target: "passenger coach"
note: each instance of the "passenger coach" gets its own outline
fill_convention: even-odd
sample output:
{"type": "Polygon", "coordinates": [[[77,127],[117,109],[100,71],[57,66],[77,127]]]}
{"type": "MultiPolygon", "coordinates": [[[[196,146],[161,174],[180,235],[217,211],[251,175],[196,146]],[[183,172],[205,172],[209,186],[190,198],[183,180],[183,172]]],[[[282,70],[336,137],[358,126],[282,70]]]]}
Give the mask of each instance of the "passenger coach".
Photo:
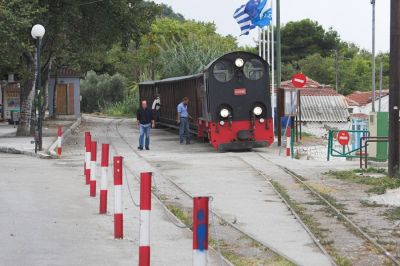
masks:
{"type": "Polygon", "coordinates": [[[254,54],[245,52],[234,52],[225,55],[210,63],[206,68],[203,73],[189,76],[178,77],[155,81],[144,82],[139,84],[140,94],[140,100],[146,100],[151,104],[159,94],[161,100],[160,119],[160,124],[172,127],[176,127],[177,112],[176,107],[186,95],[190,100],[189,112],[193,118],[191,128],[197,136],[208,140],[216,150],[224,151],[231,150],[242,150],[260,147],[266,147],[272,144],[274,139],[272,120],[270,87],[268,65],[262,58],[254,54]]]}

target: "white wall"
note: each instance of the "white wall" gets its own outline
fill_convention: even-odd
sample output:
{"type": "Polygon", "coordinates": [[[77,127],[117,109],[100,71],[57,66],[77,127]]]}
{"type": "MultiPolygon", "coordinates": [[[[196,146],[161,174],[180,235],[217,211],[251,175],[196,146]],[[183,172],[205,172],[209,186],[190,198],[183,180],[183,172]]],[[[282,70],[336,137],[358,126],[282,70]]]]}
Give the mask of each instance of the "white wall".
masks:
{"type": "Polygon", "coordinates": [[[344,123],[342,122],[303,122],[302,127],[302,132],[305,132],[314,135],[314,136],[327,139],[328,137],[329,130],[337,129],[338,130],[346,130],[351,129],[351,123],[349,122],[344,123]]]}

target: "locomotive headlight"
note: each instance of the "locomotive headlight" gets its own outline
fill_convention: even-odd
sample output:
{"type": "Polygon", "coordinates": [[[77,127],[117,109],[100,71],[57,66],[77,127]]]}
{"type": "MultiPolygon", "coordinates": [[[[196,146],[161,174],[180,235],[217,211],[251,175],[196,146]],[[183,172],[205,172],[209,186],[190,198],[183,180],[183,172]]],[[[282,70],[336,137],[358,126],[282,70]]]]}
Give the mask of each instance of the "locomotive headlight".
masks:
{"type": "Polygon", "coordinates": [[[239,68],[243,67],[244,65],[244,60],[241,58],[237,58],[235,61],[235,65],[239,68]]]}
{"type": "Polygon", "coordinates": [[[230,111],[228,109],[225,108],[221,109],[220,114],[220,115],[222,118],[226,118],[230,115],[230,111]]]}
{"type": "Polygon", "coordinates": [[[257,106],[253,109],[253,111],[254,115],[259,116],[262,114],[263,110],[261,107],[257,106]]]}

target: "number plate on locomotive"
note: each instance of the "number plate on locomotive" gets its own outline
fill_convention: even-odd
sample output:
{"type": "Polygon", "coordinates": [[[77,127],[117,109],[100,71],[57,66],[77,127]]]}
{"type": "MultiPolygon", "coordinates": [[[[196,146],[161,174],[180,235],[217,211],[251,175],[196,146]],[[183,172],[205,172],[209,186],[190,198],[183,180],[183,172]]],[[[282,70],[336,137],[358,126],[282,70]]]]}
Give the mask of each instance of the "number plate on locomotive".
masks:
{"type": "Polygon", "coordinates": [[[237,96],[243,96],[247,94],[247,92],[246,88],[238,88],[234,90],[234,95],[237,96]]]}

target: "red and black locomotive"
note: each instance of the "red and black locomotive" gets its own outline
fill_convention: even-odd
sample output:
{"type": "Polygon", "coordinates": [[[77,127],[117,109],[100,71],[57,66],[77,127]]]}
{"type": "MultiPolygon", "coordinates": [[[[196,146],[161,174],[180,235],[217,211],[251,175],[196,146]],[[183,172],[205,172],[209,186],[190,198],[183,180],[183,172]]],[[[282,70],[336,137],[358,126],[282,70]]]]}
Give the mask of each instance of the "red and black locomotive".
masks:
{"type": "Polygon", "coordinates": [[[139,84],[140,100],[146,100],[151,104],[159,95],[161,103],[159,123],[167,126],[176,127],[176,107],[181,101],[184,96],[190,98],[189,112],[193,118],[190,129],[200,138],[208,139],[215,149],[220,151],[233,150],[242,150],[260,147],[266,147],[272,144],[274,139],[271,106],[271,98],[269,78],[269,67],[266,61],[254,54],[246,52],[233,52],[220,57],[208,65],[203,73],[189,76],[178,77],[155,81],[144,82],[139,84]]]}

